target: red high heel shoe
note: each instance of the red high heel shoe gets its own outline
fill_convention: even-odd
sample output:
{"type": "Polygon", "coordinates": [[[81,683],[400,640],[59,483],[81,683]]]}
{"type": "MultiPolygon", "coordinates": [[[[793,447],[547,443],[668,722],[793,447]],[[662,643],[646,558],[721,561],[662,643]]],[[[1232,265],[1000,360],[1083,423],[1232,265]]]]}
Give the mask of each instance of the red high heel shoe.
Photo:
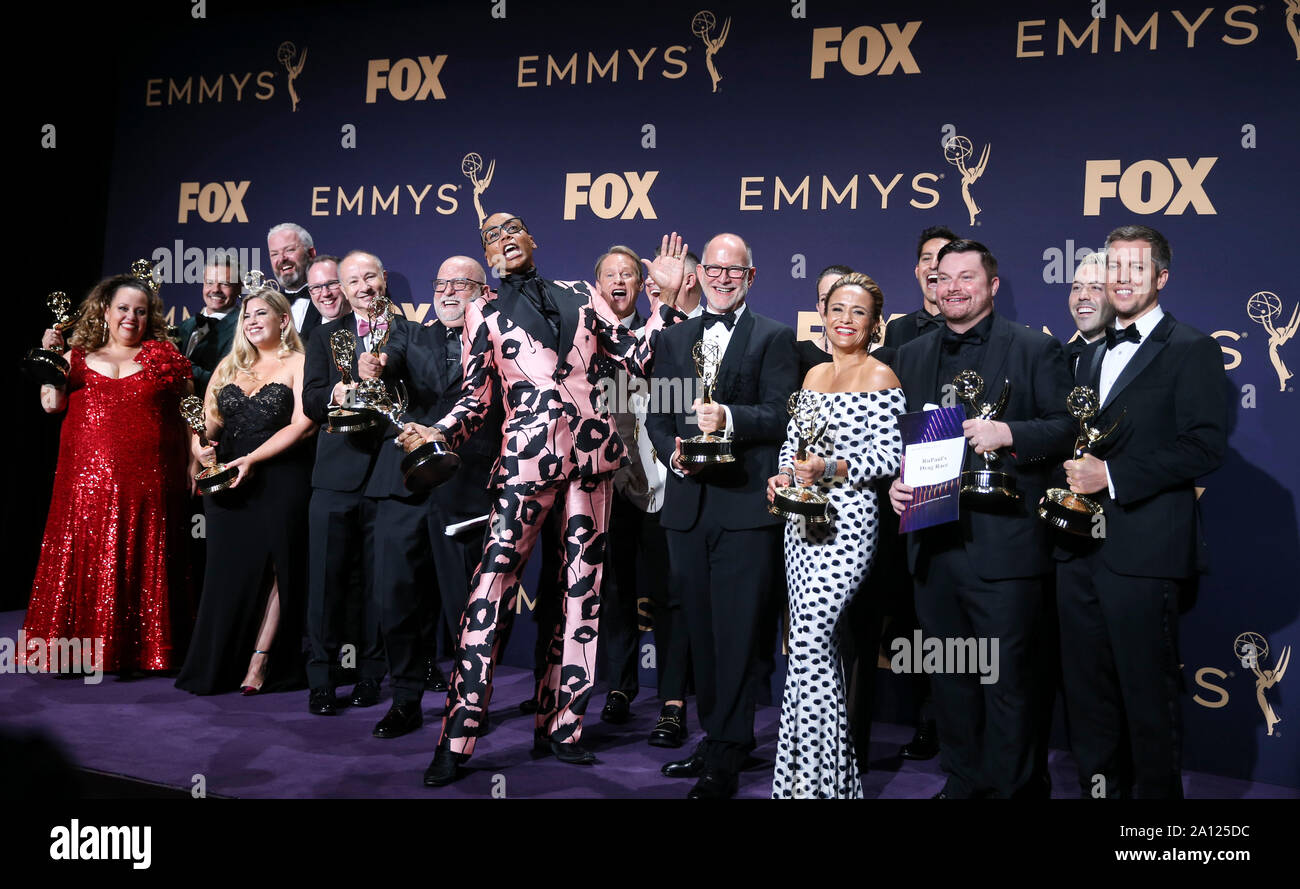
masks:
{"type": "Polygon", "coordinates": [[[240,694],[243,696],[252,696],[259,693],[265,681],[265,676],[269,662],[269,651],[255,650],[254,655],[260,654],[267,655],[267,659],[264,663],[262,672],[263,674],[263,679],[262,683],[256,686],[244,685],[240,687],[240,694]]]}

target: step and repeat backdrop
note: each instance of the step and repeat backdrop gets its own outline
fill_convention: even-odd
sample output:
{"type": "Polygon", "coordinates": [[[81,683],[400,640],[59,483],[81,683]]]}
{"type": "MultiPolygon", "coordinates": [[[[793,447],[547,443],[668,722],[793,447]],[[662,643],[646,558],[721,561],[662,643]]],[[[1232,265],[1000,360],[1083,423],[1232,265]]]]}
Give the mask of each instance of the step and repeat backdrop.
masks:
{"type": "MultiPolygon", "coordinates": [[[[120,57],[105,272],[124,270],[139,256],[154,259],[176,322],[198,308],[203,264],[217,250],[235,251],[243,267],[270,270],[265,237],[272,224],[293,220],[309,230],[320,252],[373,251],[390,270],[390,288],[409,318],[431,318],[431,280],[445,256],[481,253],[476,232],[482,215],[505,209],[524,218],[539,245],[537,264],[548,278],[589,278],[596,255],[618,242],[649,255],[663,233],[679,230],[697,251],[717,231],[736,231],[752,243],[757,273],[750,304],[810,337],[817,334],[813,276],[828,263],[843,263],[876,277],[886,294],[886,317],[917,309],[916,236],[939,223],[988,244],[1002,264],[997,311],[1066,340],[1074,331],[1065,305],[1074,263],[1121,223],[1142,222],[1162,230],[1174,247],[1165,309],[1220,341],[1234,408],[1230,449],[1223,468],[1205,480],[1201,506],[1213,561],[1182,627],[1188,768],[1297,786],[1300,670],[1287,676],[1288,653],[1300,643],[1297,523],[1300,287],[1290,269],[1300,217],[1300,1],[1218,6],[1088,0],[992,4],[761,2],[551,4],[510,0],[470,0],[452,5],[318,5],[226,21],[195,4],[191,19],[120,57]]],[[[526,615],[509,651],[512,662],[527,664],[531,642],[526,615]]]]}

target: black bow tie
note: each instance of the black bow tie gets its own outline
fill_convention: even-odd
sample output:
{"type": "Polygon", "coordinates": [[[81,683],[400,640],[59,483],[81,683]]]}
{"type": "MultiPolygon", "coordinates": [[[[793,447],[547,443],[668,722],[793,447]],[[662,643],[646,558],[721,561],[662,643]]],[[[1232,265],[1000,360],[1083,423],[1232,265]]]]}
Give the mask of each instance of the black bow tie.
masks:
{"type": "Polygon", "coordinates": [[[917,312],[917,323],[918,331],[923,331],[932,326],[937,327],[941,325],[944,319],[941,315],[932,315],[925,311],[917,312]]]}
{"type": "Polygon", "coordinates": [[[202,330],[211,325],[215,324],[218,320],[202,314],[195,315],[195,331],[197,332],[202,330]]]}
{"type": "Polygon", "coordinates": [[[973,330],[958,334],[950,329],[945,329],[942,335],[942,345],[945,351],[952,353],[958,352],[963,345],[978,345],[984,343],[984,337],[973,330]]]}
{"type": "Polygon", "coordinates": [[[1105,328],[1105,337],[1108,350],[1114,349],[1120,342],[1131,342],[1137,344],[1141,342],[1142,337],[1135,324],[1130,324],[1129,326],[1121,330],[1111,327],[1105,328]]]}
{"type": "Polygon", "coordinates": [[[728,330],[733,329],[736,319],[736,314],[734,310],[724,314],[720,314],[708,312],[704,313],[704,325],[706,329],[717,323],[721,323],[725,325],[728,330]]]}

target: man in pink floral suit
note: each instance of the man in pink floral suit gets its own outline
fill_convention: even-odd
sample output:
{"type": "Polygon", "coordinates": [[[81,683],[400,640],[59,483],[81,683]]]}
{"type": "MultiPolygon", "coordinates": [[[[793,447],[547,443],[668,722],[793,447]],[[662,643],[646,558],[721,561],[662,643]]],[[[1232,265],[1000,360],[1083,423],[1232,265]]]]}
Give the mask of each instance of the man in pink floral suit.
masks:
{"type": "MultiPolygon", "coordinates": [[[[509,212],[488,216],[481,231],[487,264],[503,275],[496,299],[467,306],[464,387],[458,404],[431,428],[408,426],[404,436],[443,440],[454,448],[482,424],[495,394],[505,401],[502,450],[492,473],[494,503],[484,552],[461,623],[455,670],[450,683],[441,739],[424,779],[426,786],[441,786],[455,780],[485,724],[493,667],[520,588],[520,576],[551,508],[562,510],[561,615],[550,645],[546,675],[540,684],[535,729],[535,747],[569,763],[590,764],[596,757],[580,745],[581,722],[594,682],[600,588],[614,472],[630,461],[603,399],[602,379],[611,379],[618,367],[645,377],[656,331],[685,317],[668,304],[652,299],[650,319],[638,335],[619,327],[604,302],[584,283],[553,282],[539,277],[532,259],[537,245],[522,221],[509,212]]],[[[675,294],[686,247],[674,233],[651,269],[665,294],[675,294]]]]}

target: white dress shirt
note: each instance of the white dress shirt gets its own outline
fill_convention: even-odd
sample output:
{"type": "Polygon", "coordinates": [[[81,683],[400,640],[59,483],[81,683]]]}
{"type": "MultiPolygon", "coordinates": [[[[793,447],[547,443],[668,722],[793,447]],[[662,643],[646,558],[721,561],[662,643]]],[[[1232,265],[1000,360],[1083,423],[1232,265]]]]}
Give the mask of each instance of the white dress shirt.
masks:
{"type": "MultiPolygon", "coordinates": [[[[1109,394],[1114,385],[1131,359],[1164,317],[1163,309],[1157,304],[1153,309],[1133,322],[1142,338],[1142,342],[1136,343],[1126,341],[1119,343],[1112,349],[1102,347],[1105,351],[1102,363],[1099,381],[1099,403],[1104,405],[1109,394]]],[[[1108,466],[1106,466],[1106,473],[1108,492],[1113,500],[1116,495],[1108,466]]],[[[1114,326],[1117,331],[1125,328],[1116,319],[1114,326]]]]}

